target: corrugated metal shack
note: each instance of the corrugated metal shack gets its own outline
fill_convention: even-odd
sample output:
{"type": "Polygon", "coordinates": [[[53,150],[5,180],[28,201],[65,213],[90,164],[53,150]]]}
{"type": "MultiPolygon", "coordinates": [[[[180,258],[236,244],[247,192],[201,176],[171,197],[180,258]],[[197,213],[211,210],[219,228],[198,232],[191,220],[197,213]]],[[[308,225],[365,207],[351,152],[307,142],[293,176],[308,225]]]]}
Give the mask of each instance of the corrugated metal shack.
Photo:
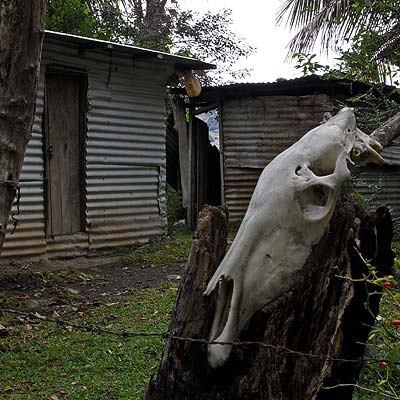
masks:
{"type": "Polygon", "coordinates": [[[212,68],[214,66],[196,60],[139,48],[47,31],[44,41],[35,121],[21,176],[19,211],[10,221],[1,258],[3,262],[15,259],[80,255],[97,248],[125,245],[162,235],[166,227],[165,199],[166,144],[165,111],[166,86],[169,78],[178,72],[212,68]],[[14,218],[19,224],[11,236],[14,218]]]}
{"type": "MultiPolygon", "coordinates": [[[[322,122],[325,112],[334,112],[336,101],[344,101],[352,96],[364,93],[368,88],[366,84],[344,80],[333,79],[325,80],[313,75],[308,77],[271,83],[249,84],[234,84],[225,86],[204,88],[200,96],[191,102],[194,119],[196,114],[214,108],[218,109],[220,129],[220,143],[222,186],[222,201],[228,208],[231,221],[239,220],[243,217],[260,174],[265,166],[277,155],[296,141],[305,133],[322,122]]],[[[393,190],[393,198],[400,199],[398,174],[392,165],[387,167],[393,175],[391,183],[393,190]]],[[[375,181],[372,167],[365,176],[375,181]]],[[[192,209],[200,209],[199,205],[192,202],[192,209]]],[[[400,206],[398,199],[396,203],[390,203],[395,207],[400,206]]]]}

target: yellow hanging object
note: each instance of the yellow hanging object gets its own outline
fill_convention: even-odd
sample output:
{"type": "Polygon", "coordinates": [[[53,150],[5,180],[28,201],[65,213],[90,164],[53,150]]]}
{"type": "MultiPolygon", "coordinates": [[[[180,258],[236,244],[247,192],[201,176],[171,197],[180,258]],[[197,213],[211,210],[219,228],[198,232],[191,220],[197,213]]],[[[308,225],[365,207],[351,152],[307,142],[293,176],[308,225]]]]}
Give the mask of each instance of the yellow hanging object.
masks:
{"type": "Polygon", "coordinates": [[[184,83],[186,91],[189,97],[196,97],[200,95],[201,91],[201,85],[199,79],[195,77],[191,71],[186,71],[184,75],[184,83]]]}

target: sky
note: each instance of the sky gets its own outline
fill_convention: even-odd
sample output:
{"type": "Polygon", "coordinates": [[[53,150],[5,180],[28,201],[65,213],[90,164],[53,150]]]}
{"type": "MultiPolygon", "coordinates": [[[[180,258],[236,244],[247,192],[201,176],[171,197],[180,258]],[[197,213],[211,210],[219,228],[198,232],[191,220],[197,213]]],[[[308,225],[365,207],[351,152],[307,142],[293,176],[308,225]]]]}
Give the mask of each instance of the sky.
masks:
{"type": "MultiPolygon", "coordinates": [[[[240,62],[240,67],[252,69],[251,75],[244,80],[248,82],[271,82],[281,77],[289,79],[302,76],[294,67],[294,63],[289,63],[285,61],[287,53],[287,45],[293,33],[283,26],[277,27],[275,21],[276,13],[283,0],[180,0],[179,4],[184,8],[195,10],[200,12],[208,10],[217,11],[223,8],[231,8],[233,23],[232,29],[237,35],[246,39],[249,44],[257,48],[256,52],[246,60],[240,62]]],[[[317,60],[322,63],[327,63],[326,58],[321,56],[317,60]]]]}

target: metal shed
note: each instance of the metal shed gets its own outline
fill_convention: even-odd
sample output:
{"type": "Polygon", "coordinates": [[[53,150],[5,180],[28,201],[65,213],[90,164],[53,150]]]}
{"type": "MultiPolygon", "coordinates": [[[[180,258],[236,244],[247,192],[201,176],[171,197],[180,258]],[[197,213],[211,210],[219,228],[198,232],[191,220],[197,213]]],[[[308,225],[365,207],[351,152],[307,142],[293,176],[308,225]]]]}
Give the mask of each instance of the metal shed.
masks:
{"type": "MultiPolygon", "coordinates": [[[[200,96],[188,103],[192,110],[192,118],[189,124],[194,138],[197,134],[196,130],[195,115],[212,108],[218,108],[222,189],[222,202],[228,207],[230,219],[234,221],[242,219],[246,211],[257,181],[264,167],[277,155],[322,121],[325,113],[334,111],[338,101],[344,102],[351,97],[366,92],[370,86],[363,83],[339,79],[322,79],[316,75],[307,77],[270,83],[248,83],[204,88],[200,96]]],[[[388,165],[392,179],[390,183],[395,201],[394,205],[400,213],[400,193],[395,191],[399,189],[399,165],[397,157],[400,153],[399,147],[386,151],[387,159],[397,158],[397,164],[388,165]]],[[[195,214],[201,207],[194,199],[189,206],[193,210],[187,214],[195,214]]],[[[364,176],[371,180],[376,180],[372,167],[364,176]]],[[[192,175],[192,188],[196,183],[196,177],[192,175]]],[[[192,165],[191,170],[196,172],[196,167],[192,165]]],[[[365,191],[365,185],[361,185],[365,191]]]]}
{"type": "Polygon", "coordinates": [[[83,254],[98,248],[125,245],[163,235],[166,225],[165,198],[166,144],[165,115],[165,102],[168,79],[178,72],[213,68],[213,65],[192,59],[140,48],[64,34],[46,31],[43,47],[35,120],[21,175],[19,206],[14,207],[1,257],[2,262],[24,258],[31,260],[43,257],[71,256],[83,254]],[[15,233],[11,234],[14,220],[18,222],[15,233]]]}

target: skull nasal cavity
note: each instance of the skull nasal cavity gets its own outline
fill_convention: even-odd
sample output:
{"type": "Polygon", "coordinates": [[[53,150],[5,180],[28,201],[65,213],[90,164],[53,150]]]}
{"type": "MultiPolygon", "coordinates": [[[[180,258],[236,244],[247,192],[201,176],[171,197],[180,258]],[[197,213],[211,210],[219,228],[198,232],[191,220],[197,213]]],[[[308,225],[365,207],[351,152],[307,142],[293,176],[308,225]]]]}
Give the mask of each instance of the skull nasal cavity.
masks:
{"type": "Polygon", "coordinates": [[[316,161],[308,167],[316,176],[325,176],[333,174],[335,167],[336,163],[336,159],[329,159],[329,157],[328,157],[324,159],[320,159],[316,161]]]}

